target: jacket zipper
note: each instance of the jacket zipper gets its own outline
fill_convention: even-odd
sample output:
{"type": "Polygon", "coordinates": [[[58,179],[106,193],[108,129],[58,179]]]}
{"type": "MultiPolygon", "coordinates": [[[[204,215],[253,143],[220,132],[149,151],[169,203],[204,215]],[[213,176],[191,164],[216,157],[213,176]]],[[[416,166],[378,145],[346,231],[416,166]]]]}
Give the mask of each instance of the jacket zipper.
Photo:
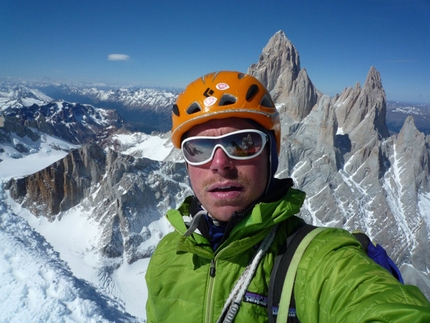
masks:
{"type": "Polygon", "coordinates": [[[207,296],[207,300],[206,305],[207,303],[206,311],[206,315],[205,322],[211,322],[211,319],[213,315],[213,289],[214,285],[216,268],[215,267],[215,259],[212,259],[210,265],[209,276],[209,280],[207,296]]]}
{"type": "Polygon", "coordinates": [[[211,260],[210,271],[210,277],[214,278],[215,276],[216,271],[215,264],[215,260],[213,259],[211,260]]]}

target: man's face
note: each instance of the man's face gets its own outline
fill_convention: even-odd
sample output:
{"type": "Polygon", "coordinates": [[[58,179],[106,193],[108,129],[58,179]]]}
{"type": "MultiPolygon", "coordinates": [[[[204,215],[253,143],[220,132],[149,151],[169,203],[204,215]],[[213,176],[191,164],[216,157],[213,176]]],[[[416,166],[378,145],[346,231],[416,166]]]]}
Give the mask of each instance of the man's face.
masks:
{"type": "MultiPolygon", "coordinates": [[[[211,216],[220,221],[228,221],[231,219],[233,212],[243,210],[262,195],[266,187],[268,176],[268,149],[266,144],[264,151],[256,157],[246,160],[238,160],[229,158],[221,148],[216,149],[213,159],[206,163],[198,166],[188,165],[188,171],[192,187],[196,196],[211,216]]],[[[212,120],[194,127],[188,132],[188,137],[195,136],[219,136],[242,129],[257,129],[253,125],[245,120],[237,118],[230,118],[228,119],[219,119],[212,120]]]]}

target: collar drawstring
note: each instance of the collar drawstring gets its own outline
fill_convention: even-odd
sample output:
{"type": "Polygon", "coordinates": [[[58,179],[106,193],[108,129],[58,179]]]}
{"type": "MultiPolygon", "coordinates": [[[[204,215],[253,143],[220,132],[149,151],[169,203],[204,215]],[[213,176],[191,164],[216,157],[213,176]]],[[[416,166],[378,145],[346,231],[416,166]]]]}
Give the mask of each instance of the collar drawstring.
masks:
{"type": "Polygon", "coordinates": [[[184,236],[190,236],[197,228],[201,220],[207,212],[204,210],[199,210],[201,211],[197,212],[189,223],[189,227],[187,231],[184,234],[184,236]]]}

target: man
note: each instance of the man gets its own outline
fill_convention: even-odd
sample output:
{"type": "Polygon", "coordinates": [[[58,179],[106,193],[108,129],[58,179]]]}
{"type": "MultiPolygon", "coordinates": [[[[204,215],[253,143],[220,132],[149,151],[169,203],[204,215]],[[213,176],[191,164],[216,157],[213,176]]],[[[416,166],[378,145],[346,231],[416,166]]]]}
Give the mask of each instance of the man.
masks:
{"type": "MultiPolygon", "coordinates": [[[[148,289],[147,316],[149,322],[267,322],[268,318],[266,302],[271,271],[276,257],[287,238],[302,221],[294,215],[298,213],[305,197],[305,193],[292,188],[292,181],[274,179],[280,148],[280,123],[278,113],[265,87],[254,77],[240,73],[224,71],[207,75],[193,82],[179,96],[173,108],[172,143],[183,151],[194,196],[188,197],[178,209],[169,211],[166,216],[175,229],[160,242],[151,259],[146,277],[148,289]]],[[[325,229],[314,238],[300,261],[294,286],[297,315],[301,322],[430,322],[430,304],[416,287],[402,285],[387,271],[368,258],[358,241],[346,231],[339,229],[325,229]]]]}

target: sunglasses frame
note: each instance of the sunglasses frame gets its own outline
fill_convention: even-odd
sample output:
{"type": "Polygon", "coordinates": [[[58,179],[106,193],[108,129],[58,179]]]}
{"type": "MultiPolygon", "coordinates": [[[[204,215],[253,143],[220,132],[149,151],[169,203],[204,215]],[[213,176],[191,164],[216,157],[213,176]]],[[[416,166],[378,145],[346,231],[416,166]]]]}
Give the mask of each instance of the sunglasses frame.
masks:
{"type": "Polygon", "coordinates": [[[189,165],[196,166],[202,165],[207,163],[213,159],[215,152],[217,148],[221,148],[229,158],[236,160],[248,160],[256,157],[260,155],[264,149],[269,139],[268,135],[264,132],[256,129],[244,129],[225,134],[220,136],[197,136],[189,137],[183,140],[181,144],[181,150],[185,160],[189,165]],[[250,156],[237,156],[231,155],[221,143],[217,143],[213,148],[210,157],[200,162],[192,162],[187,159],[184,150],[185,150],[184,146],[187,142],[198,139],[208,139],[216,141],[216,140],[228,137],[234,135],[242,133],[251,133],[249,132],[259,134],[262,140],[261,149],[256,153],[250,156]]]}

